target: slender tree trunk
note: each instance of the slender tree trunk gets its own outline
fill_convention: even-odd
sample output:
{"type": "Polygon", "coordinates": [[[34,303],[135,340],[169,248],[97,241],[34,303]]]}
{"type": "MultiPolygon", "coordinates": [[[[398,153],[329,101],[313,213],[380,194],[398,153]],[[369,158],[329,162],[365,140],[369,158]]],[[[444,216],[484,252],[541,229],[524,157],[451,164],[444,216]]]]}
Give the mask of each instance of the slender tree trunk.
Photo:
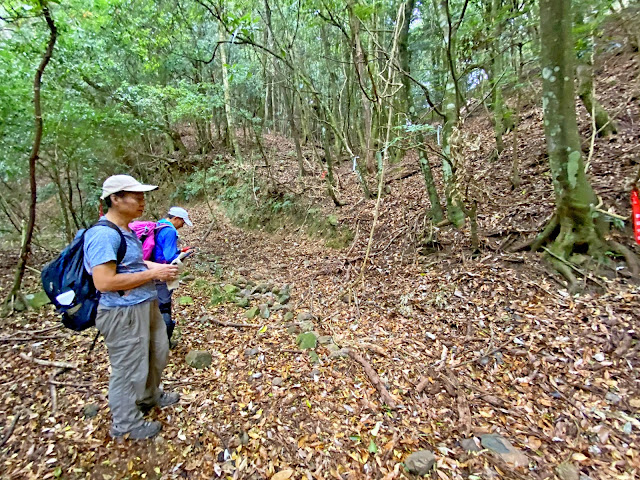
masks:
{"type": "Polygon", "coordinates": [[[348,5],[350,32],[351,30],[351,48],[354,66],[361,93],[362,122],[363,128],[363,135],[361,147],[365,165],[368,172],[372,172],[375,170],[374,157],[372,147],[372,118],[371,103],[367,92],[366,85],[365,72],[366,60],[360,38],[360,21],[353,10],[353,1],[350,1],[348,5]]]}
{"type": "Polygon", "coordinates": [[[50,175],[56,187],[57,194],[63,219],[66,239],[69,244],[73,239],[73,234],[67,206],[68,204],[66,200],[60,174],[58,159],[57,146],[54,149],[54,155],[51,164],[51,170],[50,175]]]}
{"type": "Polygon", "coordinates": [[[442,147],[443,157],[442,162],[443,178],[445,186],[445,195],[447,203],[447,218],[458,228],[462,227],[464,220],[464,214],[457,182],[457,177],[455,165],[455,160],[451,154],[450,142],[452,133],[457,126],[459,117],[459,112],[454,100],[456,93],[451,80],[447,83],[447,92],[445,96],[445,121],[442,133],[442,147]]]}
{"type": "MultiPolygon", "coordinates": [[[[221,71],[223,87],[224,103],[225,101],[224,109],[227,128],[227,136],[232,153],[236,158],[240,158],[240,153],[238,149],[234,123],[231,108],[231,99],[227,67],[226,44],[221,44],[219,48],[220,49],[221,67],[221,71]]],[[[218,29],[218,37],[219,41],[224,42],[225,38],[223,27],[221,25],[218,29]]]]}
{"type": "Polygon", "coordinates": [[[421,151],[419,161],[420,166],[423,176],[430,201],[431,207],[430,211],[431,213],[431,218],[434,223],[439,223],[444,219],[444,215],[433,176],[429,160],[425,154],[421,151]]]}
{"type": "Polygon", "coordinates": [[[491,54],[492,56],[490,74],[490,85],[492,89],[492,108],[494,123],[494,133],[496,144],[496,152],[498,157],[504,149],[503,135],[504,131],[504,103],[502,95],[502,89],[500,85],[500,78],[502,74],[503,67],[502,54],[500,50],[500,38],[502,31],[502,23],[498,17],[498,14],[501,7],[501,0],[491,0],[491,4],[490,25],[495,27],[495,37],[491,43],[491,54]]]}
{"type": "Polygon", "coordinates": [[[609,116],[607,112],[602,106],[594,95],[593,70],[591,65],[582,64],[577,67],[578,91],[578,95],[590,116],[595,116],[595,123],[598,136],[604,137],[617,132],[617,125],[609,116]]]}
{"type": "Polygon", "coordinates": [[[50,32],[48,44],[36,72],[33,85],[34,97],[34,109],[35,131],[34,140],[29,160],[29,171],[30,201],[28,222],[23,237],[20,254],[14,278],[13,285],[7,298],[7,304],[20,294],[22,282],[28,261],[35,224],[37,196],[36,175],[36,168],[42,137],[43,125],[40,94],[43,73],[51,58],[57,38],[57,29],[47,4],[40,0],[44,17],[50,32]]]}
{"type": "Polygon", "coordinates": [[[299,168],[298,174],[301,177],[307,174],[304,168],[304,157],[301,149],[299,131],[295,121],[294,110],[294,91],[289,91],[285,88],[283,91],[284,95],[285,105],[291,131],[291,135],[294,141],[299,168]]]}
{"type": "MultiPolygon", "coordinates": [[[[520,120],[521,96],[521,87],[517,86],[514,126],[512,136],[512,150],[513,148],[512,156],[511,183],[514,189],[518,188],[522,182],[519,173],[519,126],[520,120]]],[[[521,82],[523,65],[522,58],[522,44],[518,44],[518,56],[516,66],[516,75],[517,83],[521,82]]]]}

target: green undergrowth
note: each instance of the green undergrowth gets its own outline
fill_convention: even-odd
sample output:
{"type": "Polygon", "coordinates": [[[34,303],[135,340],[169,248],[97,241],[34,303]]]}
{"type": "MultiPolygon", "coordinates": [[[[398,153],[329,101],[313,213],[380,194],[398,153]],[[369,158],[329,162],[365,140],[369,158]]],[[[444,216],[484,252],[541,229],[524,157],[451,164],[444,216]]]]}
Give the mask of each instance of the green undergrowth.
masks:
{"type": "Polygon", "coordinates": [[[250,166],[239,167],[230,165],[219,158],[212,162],[211,167],[191,173],[178,188],[175,197],[188,201],[196,200],[214,202],[223,208],[226,214],[234,224],[247,229],[262,229],[269,232],[274,232],[282,228],[295,229],[302,227],[307,234],[315,238],[323,238],[328,247],[341,248],[349,244],[353,237],[351,230],[339,224],[337,216],[325,214],[322,209],[313,205],[304,197],[280,190],[269,185],[255,174],[250,166]]]}

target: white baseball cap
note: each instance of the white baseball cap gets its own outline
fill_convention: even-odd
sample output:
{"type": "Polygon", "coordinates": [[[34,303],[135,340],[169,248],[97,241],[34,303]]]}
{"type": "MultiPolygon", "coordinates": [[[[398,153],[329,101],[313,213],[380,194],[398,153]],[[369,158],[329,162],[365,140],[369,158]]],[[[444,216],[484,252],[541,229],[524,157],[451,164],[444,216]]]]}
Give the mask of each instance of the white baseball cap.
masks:
{"type": "Polygon", "coordinates": [[[188,213],[184,208],[178,207],[171,207],[168,212],[169,215],[180,218],[184,220],[185,224],[191,227],[193,225],[189,218],[188,213]]]}
{"type": "Polygon", "coordinates": [[[145,192],[154,190],[158,188],[158,186],[152,185],[146,185],[139,182],[131,176],[127,175],[114,175],[107,178],[104,182],[102,188],[102,194],[100,198],[104,199],[112,194],[124,191],[129,192],[145,192]]]}

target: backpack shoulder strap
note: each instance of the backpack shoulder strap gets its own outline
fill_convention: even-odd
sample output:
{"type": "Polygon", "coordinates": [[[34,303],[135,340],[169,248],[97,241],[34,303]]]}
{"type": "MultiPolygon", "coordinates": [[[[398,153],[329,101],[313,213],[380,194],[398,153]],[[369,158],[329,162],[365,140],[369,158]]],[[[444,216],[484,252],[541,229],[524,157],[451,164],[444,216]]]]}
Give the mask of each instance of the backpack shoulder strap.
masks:
{"type": "Polygon", "coordinates": [[[126,241],[119,227],[112,222],[105,219],[101,219],[92,226],[106,226],[111,228],[119,234],[120,238],[120,244],[118,248],[117,255],[116,263],[119,264],[123,261],[127,250],[126,241]]]}

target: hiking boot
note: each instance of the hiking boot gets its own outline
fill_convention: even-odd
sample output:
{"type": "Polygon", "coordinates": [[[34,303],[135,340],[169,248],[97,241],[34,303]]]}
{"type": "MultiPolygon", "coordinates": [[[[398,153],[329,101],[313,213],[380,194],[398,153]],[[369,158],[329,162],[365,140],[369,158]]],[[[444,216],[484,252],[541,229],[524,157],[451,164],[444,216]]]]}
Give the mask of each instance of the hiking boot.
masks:
{"type": "Polygon", "coordinates": [[[157,405],[162,408],[170,406],[175,404],[179,402],[180,398],[180,394],[177,392],[163,392],[160,397],[158,401],[157,405]]]}
{"type": "Polygon", "coordinates": [[[111,437],[115,438],[122,437],[128,434],[130,439],[147,439],[155,437],[161,430],[162,426],[160,422],[152,421],[146,421],[141,425],[131,430],[126,432],[121,432],[116,430],[112,427],[110,431],[111,437]]]}

